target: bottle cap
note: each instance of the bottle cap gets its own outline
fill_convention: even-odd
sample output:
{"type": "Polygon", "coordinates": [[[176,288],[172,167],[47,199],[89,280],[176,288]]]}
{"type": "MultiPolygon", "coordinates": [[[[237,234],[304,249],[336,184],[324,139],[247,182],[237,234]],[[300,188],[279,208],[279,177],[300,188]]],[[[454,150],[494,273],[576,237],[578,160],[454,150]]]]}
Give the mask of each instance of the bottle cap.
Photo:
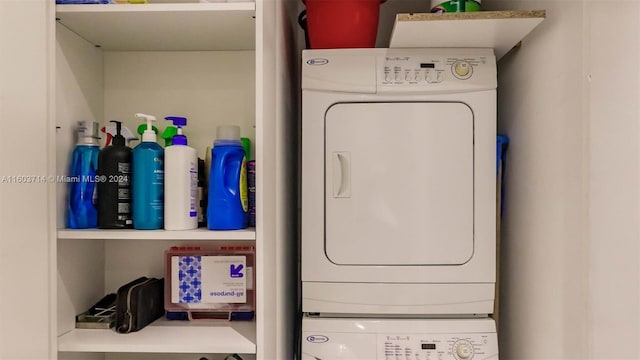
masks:
{"type": "MultiPolygon", "coordinates": [[[[138,135],[143,135],[143,133],[146,129],[147,128],[147,124],[145,123],[139,124],[136,131],[138,135]]],[[[157,136],[159,130],[158,129],[154,124],[152,127],[152,128],[154,132],[157,136]]]]}
{"type": "Polygon", "coordinates": [[[94,121],[86,121],[78,121],[77,126],[77,133],[78,139],[77,144],[98,145],[99,136],[99,123],[94,121]]]}
{"type": "Polygon", "coordinates": [[[163,132],[161,136],[165,141],[165,147],[173,145],[172,144],[172,140],[174,136],[178,133],[177,128],[174,126],[167,126],[163,132]]]}
{"type": "MultiPolygon", "coordinates": [[[[107,135],[105,146],[111,145],[112,139],[117,133],[116,126],[114,125],[109,125],[102,127],[100,131],[107,135]]],[[[126,126],[121,126],[120,131],[121,135],[125,138],[125,145],[129,146],[132,140],[139,140],[126,126]]]]}
{"type": "Polygon", "coordinates": [[[177,134],[174,135],[172,139],[172,146],[178,145],[182,145],[186,146],[188,144],[186,136],[182,134],[182,127],[187,125],[187,119],[184,117],[167,116],[169,117],[165,117],[165,120],[172,121],[173,125],[177,127],[177,134]]]}
{"type": "Polygon", "coordinates": [[[230,145],[237,145],[241,146],[243,145],[241,141],[240,134],[240,127],[236,125],[225,125],[217,127],[217,137],[214,142],[214,146],[219,145],[219,146],[230,145]]]}
{"type": "Polygon", "coordinates": [[[218,126],[217,129],[217,140],[240,140],[240,127],[235,125],[225,125],[223,126],[218,126]]]}
{"type": "Polygon", "coordinates": [[[156,120],[155,116],[141,113],[137,113],[136,112],[135,117],[140,118],[142,118],[146,120],[146,129],[143,131],[142,136],[142,142],[156,142],[156,132],[153,131],[153,127],[152,122],[156,121],[156,120]]]}
{"type": "Polygon", "coordinates": [[[250,159],[250,155],[251,143],[249,138],[243,137],[239,140],[241,140],[243,147],[245,151],[245,156],[248,161],[250,159]]]}
{"type": "Polygon", "coordinates": [[[114,120],[109,121],[116,124],[116,133],[112,140],[112,145],[117,146],[124,146],[125,144],[125,140],[124,136],[121,135],[122,122],[114,120]]]}

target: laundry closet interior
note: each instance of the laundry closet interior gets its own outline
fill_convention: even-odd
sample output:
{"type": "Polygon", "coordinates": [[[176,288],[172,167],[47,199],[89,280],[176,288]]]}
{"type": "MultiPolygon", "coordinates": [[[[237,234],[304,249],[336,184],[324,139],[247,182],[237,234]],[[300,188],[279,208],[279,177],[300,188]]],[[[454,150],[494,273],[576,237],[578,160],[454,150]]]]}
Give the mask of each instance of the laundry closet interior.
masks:
{"type": "MultiPolygon", "coordinates": [[[[302,287],[299,275],[302,175],[302,53],[306,40],[297,18],[305,5],[298,0],[206,3],[167,2],[119,7],[56,6],[54,1],[0,1],[0,44],[2,71],[2,120],[11,125],[1,144],[1,175],[14,183],[2,183],[2,275],[3,293],[2,304],[9,314],[3,321],[0,356],[71,359],[220,359],[237,353],[244,359],[291,359],[300,344],[298,289],[302,287]],[[198,230],[184,232],[72,230],[64,229],[65,189],[63,181],[18,185],[18,176],[65,176],[74,144],[73,127],[78,120],[119,120],[132,129],[139,123],[133,115],[141,111],[162,118],[181,115],[189,119],[184,131],[201,158],[211,145],[218,125],[239,125],[242,136],[250,139],[257,166],[257,227],[233,232],[198,230]],[[90,333],[74,328],[74,317],[110,291],[140,275],[163,276],[164,251],[172,246],[205,246],[224,244],[255,246],[255,318],[250,321],[158,322],[136,334],[122,335],[102,330],[90,333]]],[[[613,345],[635,343],[638,333],[634,315],[637,310],[637,169],[637,80],[637,42],[639,5],[629,1],[596,1],[484,0],[483,10],[519,11],[546,10],[546,19],[527,35],[509,45],[497,64],[497,131],[510,136],[501,239],[498,303],[500,356],[538,358],[638,357],[636,348],[613,345]]],[[[388,0],[382,3],[376,48],[388,48],[396,14],[428,13],[428,1],[388,0]]],[[[465,38],[454,31],[439,30],[453,39],[465,38]]],[[[359,260],[353,251],[345,261],[359,260]]]]}

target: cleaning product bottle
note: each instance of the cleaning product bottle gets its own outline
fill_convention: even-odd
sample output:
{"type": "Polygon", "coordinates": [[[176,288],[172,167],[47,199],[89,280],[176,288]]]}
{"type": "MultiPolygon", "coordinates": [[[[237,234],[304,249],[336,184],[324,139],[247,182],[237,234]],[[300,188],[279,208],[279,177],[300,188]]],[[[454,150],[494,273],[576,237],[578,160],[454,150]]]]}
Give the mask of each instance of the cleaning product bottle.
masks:
{"type": "Polygon", "coordinates": [[[131,170],[131,149],[125,145],[125,138],[121,134],[121,122],[112,120],[116,125],[116,134],[113,138],[111,145],[104,148],[100,151],[98,159],[98,168],[96,180],[97,184],[98,222],[98,228],[105,229],[132,228],[131,205],[131,186],[130,182],[131,170]]]}
{"type": "Polygon", "coordinates": [[[96,228],[98,224],[98,215],[96,205],[95,177],[98,166],[98,157],[100,150],[98,132],[99,126],[99,122],[79,121],[77,129],[78,142],[72,154],[70,178],[74,180],[69,182],[68,192],[67,213],[67,228],[76,229],[96,228]]]}
{"type": "MultiPolygon", "coordinates": [[[[111,145],[112,140],[116,133],[116,125],[107,125],[109,126],[101,127],[101,131],[107,135],[105,143],[105,147],[111,145]]],[[[125,138],[125,145],[131,148],[131,141],[139,139],[125,126],[121,126],[121,130],[120,131],[121,135],[125,138]]]]}
{"type": "Polygon", "coordinates": [[[248,227],[256,227],[256,170],[256,165],[255,160],[251,160],[247,162],[247,173],[248,195],[248,204],[249,208],[248,213],[248,227]]]}
{"type": "Polygon", "coordinates": [[[229,230],[246,228],[248,224],[248,199],[246,165],[246,155],[240,137],[240,128],[236,126],[219,126],[217,130],[217,137],[212,150],[207,214],[208,228],[212,230],[229,230]]]}
{"type": "Polygon", "coordinates": [[[198,227],[206,227],[207,225],[206,212],[207,194],[206,179],[205,160],[198,158],[198,171],[197,194],[197,209],[198,227]]]}
{"type": "Polygon", "coordinates": [[[143,230],[162,229],[164,224],[164,150],[160,145],[156,143],[156,133],[153,129],[152,122],[156,120],[155,116],[139,113],[134,116],[146,119],[146,123],[138,128],[145,126],[145,130],[142,133],[142,142],[132,149],[132,204],[133,208],[132,217],[134,228],[143,230]]]}
{"type": "Polygon", "coordinates": [[[195,149],[187,146],[187,138],[182,132],[182,127],[187,125],[187,119],[183,117],[165,117],[166,120],[172,121],[177,128],[177,133],[172,140],[172,145],[165,148],[165,183],[164,226],[166,230],[183,230],[194,229],[198,227],[197,210],[197,193],[198,167],[197,154],[195,149]]]}

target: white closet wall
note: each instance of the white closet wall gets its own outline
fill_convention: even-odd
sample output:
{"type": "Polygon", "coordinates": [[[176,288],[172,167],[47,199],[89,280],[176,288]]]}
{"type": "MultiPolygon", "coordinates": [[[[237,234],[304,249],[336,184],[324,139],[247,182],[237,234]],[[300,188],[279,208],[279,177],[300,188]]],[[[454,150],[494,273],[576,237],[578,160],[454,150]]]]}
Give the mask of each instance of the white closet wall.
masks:
{"type": "Polygon", "coordinates": [[[547,9],[547,19],[524,40],[521,47],[499,61],[499,131],[511,136],[505,183],[506,191],[502,244],[500,339],[501,355],[507,358],[532,359],[588,358],[609,359],[640,358],[638,346],[640,315],[638,221],[640,202],[638,195],[638,133],[640,78],[637,66],[640,49],[638,21],[640,17],[640,4],[626,1],[518,1],[486,0],[482,5],[487,9],[547,9]]]}
{"type": "Polygon", "coordinates": [[[48,150],[53,134],[52,100],[46,95],[51,91],[53,67],[49,62],[53,55],[53,35],[49,30],[53,20],[52,3],[41,1],[0,1],[0,83],[0,122],[5,130],[0,146],[0,306],[5,312],[0,327],[0,359],[48,359],[56,352],[52,347],[52,339],[56,336],[49,332],[55,306],[51,301],[54,293],[55,275],[49,271],[55,255],[51,247],[55,242],[54,223],[49,208],[53,202],[50,190],[54,186],[51,182],[23,183],[34,176],[45,176],[54,170],[50,168],[52,154],[48,150]]]}
{"type": "Polygon", "coordinates": [[[590,241],[589,258],[589,355],[594,359],[640,359],[640,283],[640,70],[640,3],[635,1],[585,1],[585,54],[589,62],[585,74],[588,79],[587,95],[589,100],[589,151],[590,155],[589,220],[590,241]]]}

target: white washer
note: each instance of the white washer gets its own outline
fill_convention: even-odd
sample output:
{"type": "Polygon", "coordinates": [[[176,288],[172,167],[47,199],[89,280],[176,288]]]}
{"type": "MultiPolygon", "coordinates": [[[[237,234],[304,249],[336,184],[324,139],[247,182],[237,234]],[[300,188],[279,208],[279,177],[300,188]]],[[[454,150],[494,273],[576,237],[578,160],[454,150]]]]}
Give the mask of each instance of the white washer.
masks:
{"type": "Polygon", "coordinates": [[[435,315],[468,314],[483,316],[493,311],[495,275],[496,232],[496,64],[492,49],[378,49],[303,50],[302,89],[302,282],[303,312],[330,314],[431,314],[435,315]]]}
{"type": "Polygon", "coordinates": [[[302,330],[302,360],[451,360],[498,360],[498,343],[494,321],[488,318],[482,319],[431,319],[427,320],[407,319],[365,319],[343,318],[304,318],[302,330]]]}

